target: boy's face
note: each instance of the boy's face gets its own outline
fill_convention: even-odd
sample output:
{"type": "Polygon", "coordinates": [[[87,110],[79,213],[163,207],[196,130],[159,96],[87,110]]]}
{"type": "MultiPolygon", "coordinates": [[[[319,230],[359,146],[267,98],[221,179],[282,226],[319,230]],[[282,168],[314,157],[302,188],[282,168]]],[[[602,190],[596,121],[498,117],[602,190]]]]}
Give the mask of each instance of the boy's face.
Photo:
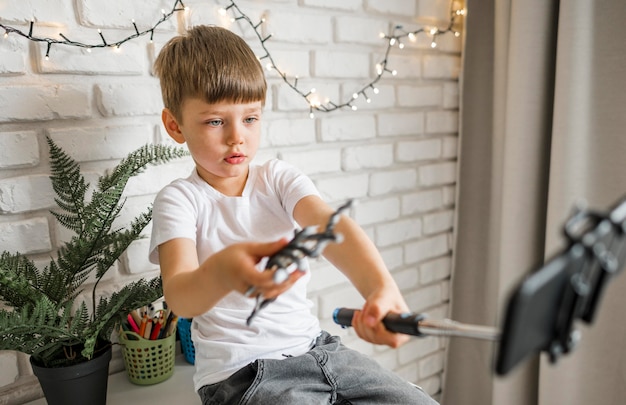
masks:
{"type": "Polygon", "coordinates": [[[182,143],[186,142],[189,150],[196,164],[197,170],[200,176],[213,187],[224,194],[233,196],[240,195],[244,188],[248,173],[248,168],[258,149],[260,140],[262,108],[262,102],[242,103],[223,102],[211,104],[195,98],[185,100],[182,109],[182,122],[178,122],[173,116],[169,110],[165,109],[162,115],[163,122],[168,133],[176,142],[182,143]]]}

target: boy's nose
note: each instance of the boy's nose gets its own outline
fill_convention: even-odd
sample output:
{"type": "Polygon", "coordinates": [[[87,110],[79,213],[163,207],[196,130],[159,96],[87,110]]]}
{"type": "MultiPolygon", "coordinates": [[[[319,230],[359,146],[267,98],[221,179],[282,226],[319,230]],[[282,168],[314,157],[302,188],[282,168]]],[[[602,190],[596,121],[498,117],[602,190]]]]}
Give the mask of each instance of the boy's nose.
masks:
{"type": "Polygon", "coordinates": [[[244,137],[240,128],[234,127],[232,127],[228,133],[227,136],[227,140],[226,140],[228,145],[233,145],[242,144],[244,140],[244,137]]]}

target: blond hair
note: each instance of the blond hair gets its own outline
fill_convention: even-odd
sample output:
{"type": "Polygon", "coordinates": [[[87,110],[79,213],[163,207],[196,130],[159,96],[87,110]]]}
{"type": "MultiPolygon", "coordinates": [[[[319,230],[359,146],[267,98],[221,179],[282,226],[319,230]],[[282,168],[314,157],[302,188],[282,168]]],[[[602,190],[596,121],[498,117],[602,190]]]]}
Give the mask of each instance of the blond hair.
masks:
{"type": "Polygon", "coordinates": [[[186,98],[197,98],[211,104],[224,101],[243,103],[265,101],[267,86],[261,64],[246,42],[242,38],[230,31],[221,27],[201,25],[190,29],[186,34],[170,39],[160,52],[154,64],[155,75],[159,76],[164,106],[170,110],[176,119],[182,122],[182,105],[186,98]]]}

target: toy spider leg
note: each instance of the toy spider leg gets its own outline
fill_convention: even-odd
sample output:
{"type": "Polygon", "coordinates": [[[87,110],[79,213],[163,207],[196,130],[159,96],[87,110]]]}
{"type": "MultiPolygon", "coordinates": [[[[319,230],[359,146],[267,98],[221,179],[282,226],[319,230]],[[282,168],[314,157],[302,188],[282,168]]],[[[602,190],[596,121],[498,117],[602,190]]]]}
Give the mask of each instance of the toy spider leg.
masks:
{"type": "MultiPolygon", "coordinates": [[[[352,200],[348,200],[345,204],[341,206],[331,215],[326,227],[322,232],[316,233],[318,226],[308,226],[295,232],[293,239],[284,247],[269,258],[264,271],[274,271],[273,280],[276,284],[280,284],[286,280],[291,272],[302,269],[302,260],[306,257],[317,257],[321,255],[326,246],[330,243],[341,243],[342,239],[342,235],[334,233],[334,228],[340,218],[341,213],[352,206],[352,200]]],[[[255,306],[247,320],[247,325],[250,325],[252,321],[259,311],[276,299],[274,298],[266,299],[260,294],[256,296],[255,306]]],[[[245,293],[246,296],[252,296],[256,291],[256,287],[252,286],[245,293]]]]}

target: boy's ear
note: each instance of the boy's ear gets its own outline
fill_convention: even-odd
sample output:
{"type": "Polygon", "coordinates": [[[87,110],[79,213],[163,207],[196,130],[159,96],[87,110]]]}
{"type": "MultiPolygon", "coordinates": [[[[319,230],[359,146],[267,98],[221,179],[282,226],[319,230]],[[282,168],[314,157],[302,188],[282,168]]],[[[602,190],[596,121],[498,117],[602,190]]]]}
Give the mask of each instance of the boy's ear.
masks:
{"type": "Polygon", "coordinates": [[[176,119],[170,110],[165,107],[162,111],[162,121],[165,128],[170,137],[179,144],[182,144],[186,141],[181,131],[178,123],[176,119]]]}

